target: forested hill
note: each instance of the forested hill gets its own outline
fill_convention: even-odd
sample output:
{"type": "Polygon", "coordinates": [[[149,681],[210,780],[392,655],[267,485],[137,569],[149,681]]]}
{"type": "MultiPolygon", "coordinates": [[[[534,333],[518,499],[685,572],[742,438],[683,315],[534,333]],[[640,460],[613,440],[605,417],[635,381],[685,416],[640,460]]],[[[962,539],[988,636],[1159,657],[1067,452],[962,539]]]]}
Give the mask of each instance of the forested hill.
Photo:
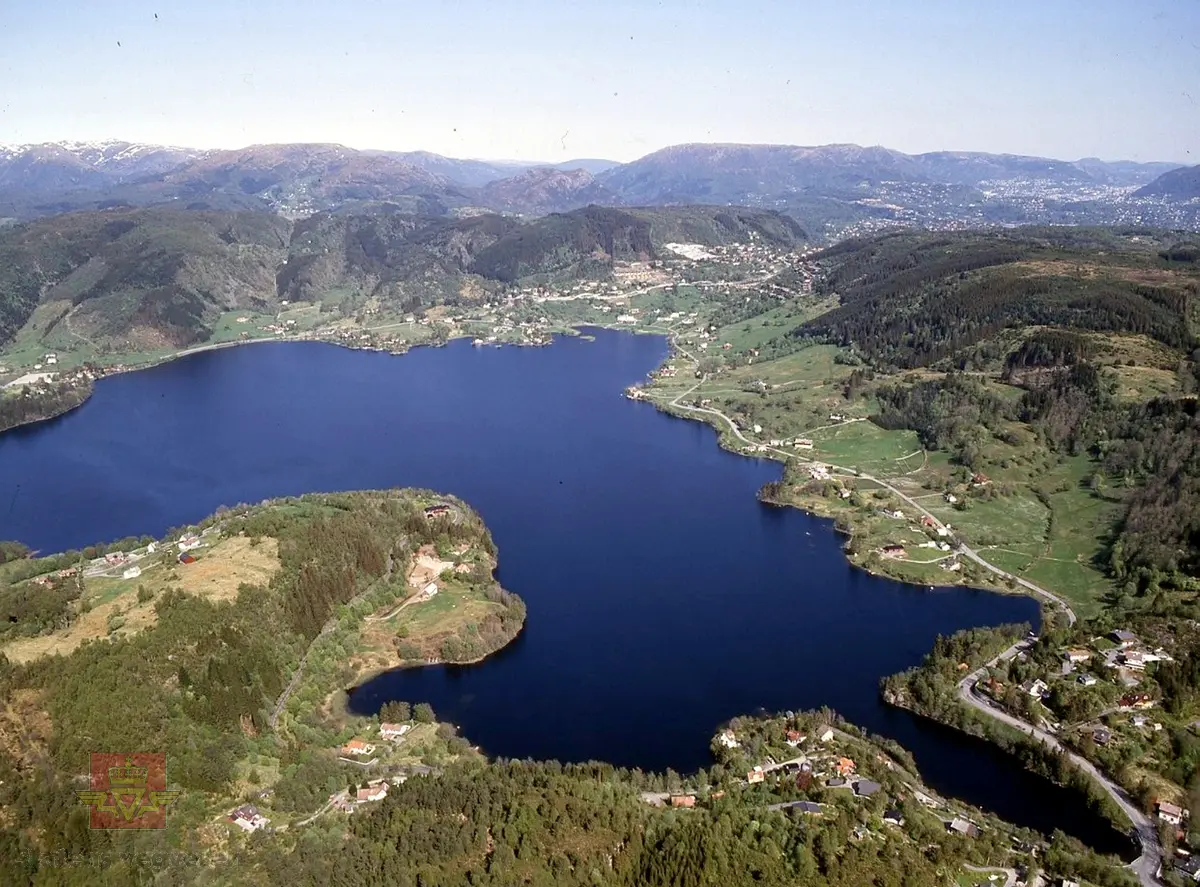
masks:
{"type": "MultiPolygon", "coordinates": [[[[1112,523],[1093,527],[1091,565],[1102,569],[1122,601],[1168,589],[1193,593],[1200,570],[1200,422],[1197,417],[1200,367],[1196,362],[1200,313],[1200,248],[1171,231],[1027,228],[993,232],[902,233],[844,242],[814,255],[821,271],[814,289],[837,306],[791,329],[786,338],[793,350],[818,341],[844,347],[839,360],[857,366],[845,387],[847,399],[873,398],[872,420],[885,429],[915,431],[923,448],[946,451],[965,474],[990,479],[971,488],[992,490],[990,477],[1010,491],[1038,477],[1048,465],[1079,457],[1097,507],[1112,515],[1112,523]]],[[[1085,532],[1075,515],[1061,515],[1067,533],[1085,532]]],[[[1057,488],[1042,488],[1038,502],[1049,503],[1057,488]]]]}
{"type": "Polygon", "coordinates": [[[843,242],[817,255],[826,268],[820,291],[838,297],[839,307],[798,327],[794,335],[819,337],[858,348],[873,360],[894,367],[930,366],[1002,331],[1042,325],[1146,335],[1175,350],[1191,350],[1200,284],[1200,265],[1190,244],[1165,244],[1151,232],[1077,228],[1025,228],[1006,231],[947,234],[915,231],[843,242]]]}
{"type": "Polygon", "coordinates": [[[693,207],[620,210],[595,206],[525,222],[489,214],[458,219],[413,215],[385,206],[362,212],[315,215],[297,223],[267,212],[186,211],[162,208],[109,210],[61,215],[0,230],[0,349],[9,344],[26,328],[31,340],[130,352],[182,347],[206,341],[227,312],[274,313],[284,301],[324,301],[328,309],[349,312],[369,299],[396,310],[475,300],[526,275],[608,276],[614,261],[653,258],[662,244],[678,238],[711,246],[758,241],[788,247],[805,240],[805,232],[792,220],[772,211],[714,207],[693,207]]]}

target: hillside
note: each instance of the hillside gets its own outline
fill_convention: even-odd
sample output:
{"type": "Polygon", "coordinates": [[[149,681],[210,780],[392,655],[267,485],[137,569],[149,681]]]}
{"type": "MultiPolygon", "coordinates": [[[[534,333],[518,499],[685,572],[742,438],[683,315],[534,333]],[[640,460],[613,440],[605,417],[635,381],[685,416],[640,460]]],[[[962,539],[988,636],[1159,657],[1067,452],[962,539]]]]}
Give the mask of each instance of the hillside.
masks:
{"type": "Polygon", "coordinates": [[[1200,198],[1200,165],[1179,168],[1164,173],[1135,192],[1136,197],[1160,197],[1172,200],[1191,200],[1200,198]]]}
{"type": "Polygon", "coordinates": [[[875,361],[901,367],[930,366],[1004,330],[1043,325],[1146,335],[1173,349],[1186,349],[1193,337],[1198,277],[1191,266],[1164,261],[1156,249],[1110,231],[1089,229],[1021,229],[983,234],[950,234],[900,233],[867,240],[848,240],[816,256],[831,267],[820,291],[838,295],[839,307],[798,327],[796,335],[825,337],[844,345],[854,344],[875,361]]]}
{"type": "Polygon", "coordinates": [[[515,176],[490,182],[479,193],[479,199],[482,204],[497,210],[541,215],[553,212],[564,212],[582,206],[595,204],[612,205],[619,202],[616,195],[598,183],[592,174],[582,169],[565,170],[553,167],[539,167],[519,173],[515,176]]]}
{"type": "Polygon", "coordinates": [[[437,305],[478,304],[524,276],[611,277],[614,262],[654,259],[664,242],[686,242],[712,246],[753,241],[787,248],[805,241],[805,233],[792,219],[769,211],[698,207],[622,210],[595,206],[523,222],[493,213],[452,218],[411,214],[386,205],[367,212],[318,213],[294,223],[268,212],[219,212],[153,208],[66,214],[0,230],[0,342],[5,364],[38,369],[44,355],[53,354],[71,367],[85,361],[114,362],[113,355],[157,354],[208,342],[219,333],[223,342],[275,333],[280,311],[289,303],[310,305],[317,310],[292,321],[309,324],[384,314],[401,316],[437,305]]]}
{"type": "Polygon", "coordinates": [[[424,490],[387,490],[301,496],[228,509],[157,540],[144,537],[37,559],[17,543],[0,544],[0,776],[0,881],[6,884],[56,882],[65,867],[82,883],[323,885],[538,884],[679,885],[780,884],[900,887],[980,866],[1035,864],[1052,876],[1086,872],[1095,883],[1124,887],[1118,860],[1099,856],[1059,834],[1049,839],[937,794],[923,784],[907,752],[893,742],[869,736],[827,711],[733,718],[714,742],[714,767],[691,775],[620,770],[607,764],[488,760],[422,702],[386,701],[377,716],[357,717],[344,708],[345,690],[366,671],[422,663],[431,650],[447,661],[469,661],[509,643],[525,618],[524,604],[490,579],[497,555],[486,528],[465,503],[424,490]],[[91,772],[97,747],[142,767],[171,794],[163,830],[113,827],[122,811],[92,812],[112,771],[91,772]],[[945,827],[954,819],[973,823],[965,836],[945,827]]]}
{"type": "Polygon", "coordinates": [[[63,215],[0,232],[0,344],[9,344],[28,323],[30,334],[47,341],[80,342],[120,342],[128,349],[184,346],[206,339],[220,313],[240,309],[266,311],[275,303],[274,267],[285,258],[291,224],[269,214],[189,212],[149,209],[63,215]]]}

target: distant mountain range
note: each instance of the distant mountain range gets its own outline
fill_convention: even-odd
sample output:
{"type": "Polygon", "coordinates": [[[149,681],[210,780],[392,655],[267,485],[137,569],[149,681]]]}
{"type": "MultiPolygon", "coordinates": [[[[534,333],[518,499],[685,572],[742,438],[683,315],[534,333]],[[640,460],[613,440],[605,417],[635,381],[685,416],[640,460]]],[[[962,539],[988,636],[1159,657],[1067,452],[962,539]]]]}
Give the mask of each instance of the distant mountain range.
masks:
{"type": "Polygon", "coordinates": [[[1187,201],[1195,196],[1194,174],[1168,163],[1105,162],[1091,157],[1072,162],[1038,157],[970,152],[940,152],[912,155],[881,147],[694,144],[669,147],[624,165],[594,158],[546,165],[506,161],[461,160],[425,152],[362,151],[331,144],[258,145],[236,150],[205,151],[121,142],[64,142],[0,148],[0,217],[26,219],[70,210],[166,204],[209,210],[271,210],[294,218],[322,211],[357,211],[384,203],[411,213],[442,215],[487,211],[532,215],[567,211],[591,204],[621,206],[688,204],[747,205],[785,210],[813,229],[874,218],[917,223],[951,217],[973,221],[1102,221],[1107,206],[1125,198],[1187,201]]]}

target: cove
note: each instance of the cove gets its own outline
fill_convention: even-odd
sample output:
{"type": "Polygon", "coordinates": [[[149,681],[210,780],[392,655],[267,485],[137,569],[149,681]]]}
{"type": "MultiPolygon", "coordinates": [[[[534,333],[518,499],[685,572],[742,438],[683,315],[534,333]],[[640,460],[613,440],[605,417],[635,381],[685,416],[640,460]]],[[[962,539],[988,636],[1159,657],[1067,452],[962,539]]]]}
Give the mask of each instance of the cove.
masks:
{"type": "Polygon", "coordinates": [[[373,714],[385,700],[426,701],[492,755],[523,758],[602,759],[624,766],[685,771],[709,765],[708,740],[718,723],[738,713],[829,706],[868,730],[894,737],[912,752],[929,785],[1046,833],[1058,827],[1102,850],[1126,851],[1127,843],[1073,795],[1029,774],[992,747],[885,706],[878,697],[879,678],[917,663],[940,633],[1001,622],[1038,621],[1033,599],[960,589],[928,590],[870,576],[847,565],[830,522],[756,501],[757,488],[780,475],[779,465],[721,452],[712,429],[621,398],[621,391],[660,363],[668,350],[664,339],[592,329],[593,341],[563,336],[550,348],[472,348],[465,340],[396,357],[314,343],[265,344],[197,354],[147,371],[103,379],[89,402],[66,416],[0,436],[0,538],[18,539],[46,553],[186,524],[225,505],[314,491],[418,485],[459,495],[480,512],[499,546],[498,580],[526,599],[527,628],[512,646],[477,666],[390,671],[364,683],[350,696],[353,710],[373,714]]]}

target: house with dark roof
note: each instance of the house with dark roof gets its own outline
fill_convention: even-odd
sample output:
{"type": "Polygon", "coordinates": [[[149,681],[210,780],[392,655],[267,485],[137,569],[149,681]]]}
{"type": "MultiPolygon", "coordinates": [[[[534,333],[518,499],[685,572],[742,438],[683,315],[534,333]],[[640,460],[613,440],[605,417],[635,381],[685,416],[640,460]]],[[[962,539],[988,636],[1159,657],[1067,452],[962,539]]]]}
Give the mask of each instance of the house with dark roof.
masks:
{"type": "Polygon", "coordinates": [[[862,779],[854,783],[854,791],[857,796],[862,797],[867,797],[874,794],[879,791],[882,787],[879,783],[870,780],[862,779]]]}

